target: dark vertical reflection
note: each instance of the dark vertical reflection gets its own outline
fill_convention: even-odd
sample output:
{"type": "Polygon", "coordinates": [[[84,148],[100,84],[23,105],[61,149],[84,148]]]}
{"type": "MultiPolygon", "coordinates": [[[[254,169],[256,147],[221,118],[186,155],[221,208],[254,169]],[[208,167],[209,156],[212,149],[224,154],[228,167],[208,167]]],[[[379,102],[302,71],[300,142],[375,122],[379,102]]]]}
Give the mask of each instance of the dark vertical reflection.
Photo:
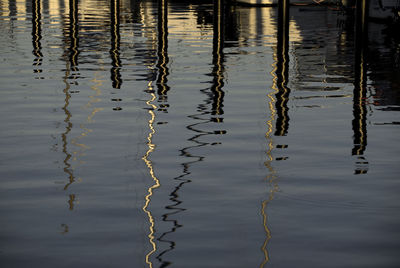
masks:
{"type": "MultiPolygon", "coordinates": [[[[290,89],[287,88],[288,78],[288,64],[289,60],[288,56],[289,42],[289,14],[290,0],[280,0],[278,6],[278,15],[277,48],[274,57],[274,68],[271,73],[273,79],[272,92],[268,94],[270,113],[270,118],[267,122],[268,129],[265,135],[268,143],[268,147],[266,152],[267,156],[265,163],[269,173],[266,178],[271,188],[267,199],[262,202],[261,207],[261,213],[263,220],[263,225],[265,233],[265,239],[261,249],[264,255],[264,259],[260,265],[261,268],[263,268],[270,260],[269,253],[267,247],[270,240],[272,238],[270,229],[268,225],[268,219],[267,208],[269,204],[274,198],[275,193],[279,190],[278,181],[277,183],[278,177],[275,170],[272,165],[273,159],[272,150],[274,149],[273,140],[271,135],[273,131],[273,123],[276,114],[276,123],[274,136],[283,136],[287,134],[289,125],[289,120],[287,103],[289,98],[290,89]],[[272,96],[275,92],[275,98],[272,96]]],[[[287,145],[277,145],[276,148],[287,148],[287,145]]],[[[278,158],[275,160],[283,160],[288,158],[283,157],[282,158],[278,158]]]]}
{"type": "Polygon", "coordinates": [[[9,6],[9,15],[11,20],[16,20],[17,12],[17,5],[16,7],[17,1],[13,0],[9,0],[8,2],[9,6]]]}
{"type": "Polygon", "coordinates": [[[288,80],[289,58],[288,54],[289,44],[289,1],[279,1],[278,12],[277,47],[276,56],[277,54],[276,73],[276,77],[275,81],[278,91],[276,95],[276,100],[275,107],[276,105],[277,116],[275,134],[277,136],[283,136],[287,134],[289,126],[288,106],[287,106],[289,98],[290,90],[287,86],[288,80]]]}
{"type": "MultiPolygon", "coordinates": [[[[68,108],[70,104],[71,96],[75,91],[71,91],[71,85],[77,82],[72,83],[68,80],[75,80],[79,77],[78,60],[78,56],[79,52],[78,47],[79,43],[78,32],[78,0],[69,0],[69,23],[68,27],[69,31],[68,36],[64,39],[69,42],[69,47],[66,52],[68,55],[66,62],[66,66],[64,79],[65,87],[63,91],[65,95],[63,110],[65,114],[64,122],[66,123],[66,128],[63,134],[62,132],[63,152],[65,154],[64,163],[64,171],[67,175],[69,181],[64,185],[64,190],[68,190],[69,186],[75,182],[75,177],[73,173],[70,161],[72,156],[68,149],[68,135],[71,131],[73,126],[71,119],[72,115],[68,108]]],[[[74,208],[75,194],[69,194],[68,206],[71,211],[74,208]]]]}
{"type": "Polygon", "coordinates": [[[70,91],[70,85],[67,80],[70,74],[70,63],[67,62],[65,75],[63,80],[65,84],[65,87],[63,91],[65,95],[63,109],[65,116],[64,122],[66,123],[65,131],[62,134],[62,150],[65,155],[64,161],[64,171],[68,177],[68,183],[64,186],[64,190],[67,190],[68,188],[75,180],[71,166],[69,162],[73,155],[68,151],[68,135],[71,131],[73,126],[71,119],[72,115],[68,108],[70,103],[71,96],[70,91]]]}
{"type": "Polygon", "coordinates": [[[221,89],[224,85],[224,78],[223,74],[224,70],[223,64],[224,60],[224,56],[223,52],[224,42],[225,8],[224,0],[214,0],[214,4],[213,39],[213,84],[211,88],[211,91],[213,95],[212,110],[212,115],[216,116],[212,120],[215,122],[222,122],[223,118],[219,117],[224,113],[223,108],[223,103],[225,92],[221,89]]]}
{"type": "Polygon", "coordinates": [[[111,73],[112,87],[118,89],[122,86],[122,81],[120,72],[121,66],[122,68],[121,62],[119,48],[120,50],[120,28],[119,30],[120,24],[120,0],[113,0],[110,2],[111,12],[111,47],[110,52],[112,63],[111,73]]]}
{"type": "Polygon", "coordinates": [[[167,103],[167,93],[170,89],[168,85],[167,86],[169,72],[168,65],[169,60],[168,53],[168,4],[167,0],[158,0],[158,23],[157,27],[158,33],[158,43],[157,52],[158,60],[157,65],[158,73],[157,82],[156,80],[157,86],[158,102],[160,102],[158,110],[161,111],[167,112],[168,105],[167,103]]]}
{"type": "Polygon", "coordinates": [[[368,0],[358,0],[356,8],[356,29],[355,52],[355,73],[353,99],[353,113],[352,128],[354,133],[353,140],[354,145],[351,154],[357,156],[357,165],[355,170],[355,174],[362,174],[367,173],[368,169],[366,165],[368,164],[363,155],[367,145],[367,134],[366,119],[367,115],[366,104],[367,79],[366,74],[366,59],[368,44],[368,23],[367,19],[368,15],[368,0]]]}
{"type": "Polygon", "coordinates": [[[32,38],[33,50],[32,52],[35,57],[33,64],[34,67],[33,72],[36,73],[42,73],[42,69],[39,67],[42,65],[42,61],[43,55],[41,51],[42,48],[41,43],[42,36],[41,33],[41,5],[40,0],[33,0],[32,3],[33,7],[32,8],[32,38]]]}
{"type": "Polygon", "coordinates": [[[141,23],[142,19],[141,6],[141,0],[130,0],[130,3],[132,15],[132,23],[141,23]]]}
{"type": "MultiPolygon", "coordinates": [[[[159,106],[159,111],[167,112],[168,104],[166,103],[167,99],[167,93],[170,89],[167,84],[169,72],[168,66],[167,65],[169,61],[168,52],[168,4],[167,0],[158,0],[158,49],[157,53],[158,57],[157,67],[158,71],[157,81],[157,90],[159,106]]],[[[172,218],[174,214],[184,211],[186,209],[178,207],[183,203],[179,198],[179,191],[185,183],[191,182],[183,177],[191,173],[188,171],[189,163],[183,163],[183,174],[173,179],[179,181],[178,185],[175,188],[170,194],[169,200],[173,203],[165,207],[168,212],[162,215],[162,221],[172,223],[172,229],[163,233],[156,239],[161,242],[168,244],[168,248],[159,253],[156,258],[161,263],[159,267],[166,267],[172,264],[170,261],[165,260],[165,255],[174,249],[176,245],[175,241],[171,240],[168,235],[175,232],[179,228],[183,226],[176,221],[178,220],[172,218]]],[[[186,150],[190,148],[190,147],[181,150],[181,155],[186,155],[188,154],[186,150]]]]}
{"type": "Polygon", "coordinates": [[[69,3],[69,39],[70,43],[69,52],[69,59],[71,70],[73,73],[73,78],[75,79],[79,76],[78,72],[79,72],[78,64],[79,46],[79,39],[78,35],[79,31],[78,10],[78,0],[70,0],[69,3]]]}
{"type": "Polygon", "coordinates": [[[213,122],[222,123],[223,108],[223,102],[224,92],[222,91],[224,77],[223,74],[224,69],[223,62],[223,48],[224,40],[223,36],[225,20],[225,9],[224,0],[214,0],[213,33],[213,54],[212,82],[211,88],[200,90],[209,97],[203,103],[197,106],[197,114],[187,116],[196,122],[185,127],[195,135],[188,139],[193,145],[184,148],[180,150],[180,154],[189,160],[181,164],[183,169],[182,174],[174,178],[178,183],[170,194],[170,200],[172,204],[165,207],[168,212],[162,215],[163,221],[172,223],[172,227],[169,231],[165,232],[159,236],[158,241],[166,243],[170,246],[159,254],[157,258],[161,264],[160,267],[167,267],[173,263],[167,260],[165,255],[176,248],[176,242],[172,240],[169,236],[183,226],[173,216],[187,209],[182,207],[183,202],[179,196],[179,192],[183,189],[184,185],[192,181],[187,177],[191,174],[190,167],[195,163],[203,161],[205,157],[191,152],[197,148],[209,145],[215,145],[219,143],[208,143],[201,140],[201,137],[208,135],[226,134],[225,130],[208,131],[202,130],[201,126],[208,123],[213,122]],[[204,118],[204,116],[211,114],[212,118],[204,118]],[[211,111],[207,108],[211,103],[211,111]]]}

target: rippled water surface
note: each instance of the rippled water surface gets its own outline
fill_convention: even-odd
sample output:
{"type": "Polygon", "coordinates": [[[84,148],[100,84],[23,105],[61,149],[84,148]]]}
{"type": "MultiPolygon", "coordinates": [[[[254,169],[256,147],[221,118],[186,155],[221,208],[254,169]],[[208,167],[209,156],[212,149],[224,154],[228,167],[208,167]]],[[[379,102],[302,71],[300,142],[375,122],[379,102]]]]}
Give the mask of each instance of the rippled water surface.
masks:
{"type": "Polygon", "coordinates": [[[101,0],[0,0],[0,147],[0,267],[364,267],[400,267],[400,231],[400,44],[398,27],[370,21],[361,33],[356,16],[330,7],[291,7],[286,21],[276,8],[254,8],[169,1],[101,0]]]}

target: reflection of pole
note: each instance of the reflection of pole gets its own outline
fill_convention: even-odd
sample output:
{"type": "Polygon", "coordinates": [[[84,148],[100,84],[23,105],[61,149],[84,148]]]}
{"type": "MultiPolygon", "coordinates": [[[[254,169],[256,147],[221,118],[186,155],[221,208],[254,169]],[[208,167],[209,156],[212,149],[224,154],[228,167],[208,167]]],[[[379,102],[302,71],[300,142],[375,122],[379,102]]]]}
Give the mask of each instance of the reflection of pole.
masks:
{"type": "MultiPolygon", "coordinates": [[[[367,53],[368,39],[368,24],[367,20],[368,12],[368,0],[357,0],[356,7],[356,29],[355,52],[355,72],[353,100],[353,114],[354,118],[352,122],[352,127],[354,134],[354,145],[352,151],[352,155],[356,155],[361,162],[357,164],[366,164],[365,158],[361,156],[363,155],[367,145],[367,136],[366,117],[367,115],[365,99],[366,100],[367,79],[366,74],[366,66],[365,57],[367,53]]],[[[367,169],[363,168],[357,168],[354,172],[357,174],[367,173],[367,169]]]]}
{"type": "Polygon", "coordinates": [[[62,140],[63,144],[62,146],[62,150],[65,155],[65,159],[63,160],[64,164],[64,171],[68,176],[68,183],[64,186],[64,190],[67,190],[70,185],[75,181],[75,176],[74,178],[73,172],[71,168],[71,164],[69,162],[72,157],[72,156],[68,151],[67,146],[68,148],[68,142],[67,137],[71,130],[72,130],[73,124],[71,123],[71,119],[72,115],[68,109],[70,102],[71,95],[69,91],[70,87],[70,85],[68,81],[67,80],[70,74],[70,65],[67,61],[66,70],[66,71],[64,79],[65,87],[64,91],[65,97],[63,109],[64,112],[66,117],[65,117],[64,121],[66,124],[66,129],[64,133],[62,133],[62,140]]]}
{"type": "Polygon", "coordinates": [[[112,0],[111,3],[111,46],[110,53],[112,61],[111,76],[112,84],[113,88],[119,89],[121,87],[122,81],[120,72],[121,66],[120,54],[119,50],[120,42],[120,34],[119,30],[120,20],[120,4],[119,0],[112,0]]]}
{"type": "Polygon", "coordinates": [[[32,52],[35,57],[33,65],[35,66],[34,73],[41,73],[42,71],[39,67],[42,63],[42,58],[43,56],[41,50],[41,42],[40,42],[42,37],[41,34],[41,8],[40,1],[42,0],[34,0],[32,4],[33,4],[32,17],[32,38],[33,50],[32,52]]]}
{"type": "MultiPolygon", "coordinates": [[[[269,173],[266,178],[271,187],[268,198],[261,203],[261,214],[263,218],[263,225],[265,233],[265,239],[261,249],[264,254],[264,259],[260,265],[260,268],[263,268],[270,260],[270,258],[267,246],[271,238],[272,238],[271,231],[268,225],[268,219],[267,208],[269,204],[274,198],[275,194],[279,189],[278,182],[277,184],[278,177],[275,170],[272,165],[273,158],[272,151],[274,149],[273,140],[271,135],[273,130],[273,122],[275,118],[275,115],[277,115],[275,135],[282,136],[286,134],[288,129],[288,121],[289,121],[287,104],[290,91],[286,86],[288,77],[288,56],[289,34],[289,12],[290,0],[280,0],[278,8],[278,23],[277,46],[276,54],[274,56],[275,61],[274,68],[271,72],[273,79],[273,83],[272,87],[273,91],[268,94],[270,114],[270,118],[267,122],[268,130],[265,135],[268,142],[268,148],[266,152],[267,156],[265,163],[269,173]]],[[[280,149],[288,147],[280,145],[280,149]]]]}
{"type": "Polygon", "coordinates": [[[69,1],[70,9],[69,17],[70,31],[70,53],[69,57],[72,71],[79,71],[78,67],[78,56],[79,52],[78,48],[79,44],[78,29],[78,0],[71,0],[69,1]]]}
{"type": "MultiPolygon", "coordinates": [[[[158,61],[157,66],[158,70],[157,85],[157,91],[159,98],[159,102],[167,102],[167,93],[169,90],[167,83],[168,80],[167,77],[169,74],[168,66],[167,65],[169,61],[168,52],[168,4],[167,0],[159,0],[158,3],[158,52],[157,50],[158,57],[158,61]]],[[[167,104],[160,104],[159,110],[166,111],[168,106],[167,104]]]]}
{"type": "MultiPolygon", "coordinates": [[[[214,0],[214,4],[213,41],[213,66],[214,64],[213,73],[213,84],[211,90],[213,94],[212,111],[212,115],[220,116],[224,113],[223,108],[224,91],[221,89],[224,85],[223,79],[224,79],[223,73],[224,69],[223,67],[224,55],[223,53],[224,37],[225,7],[224,0],[214,0]]],[[[213,121],[219,122],[223,119],[217,117],[213,121]]]]}
{"type": "Polygon", "coordinates": [[[282,136],[286,135],[288,131],[289,123],[288,109],[287,105],[289,98],[290,90],[287,86],[288,80],[289,58],[288,54],[289,42],[289,0],[280,0],[278,7],[278,21],[277,44],[277,55],[276,78],[276,84],[278,89],[278,93],[276,95],[276,103],[277,117],[275,135],[278,136],[282,136]]]}
{"type": "MultiPolygon", "coordinates": [[[[79,71],[78,67],[78,53],[79,55],[78,47],[79,43],[78,34],[78,0],[69,0],[69,35],[70,39],[69,56],[69,61],[66,67],[66,73],[64,78],[64,82],[66,86],[64,90],[65,98],[65,104],[63,108],[66,117],[64,121],[67,125],[66,130],[62,135],[63,145],[63,151],[66,156],[64,160],[64,172],[68,174],[69,179],[68,183],[64,186],[64,190],[67,190],[69,186],[75,182],[75,178],[72,172],[71,165],[69,161],[73,156],[68,152],[67,147],[67,136],[72,128],[72,124],[70,120],[72,116],[68,108],[70,101],[71,95],[70,88],[70,84],[67,80],[70,76],[70,71],[79,71]]],[[[70,205],[74,202],[69,202],[71,210],[74,207],[70,205]]],[[[70,199],[71,201],[71,194],[70,199]]]]}

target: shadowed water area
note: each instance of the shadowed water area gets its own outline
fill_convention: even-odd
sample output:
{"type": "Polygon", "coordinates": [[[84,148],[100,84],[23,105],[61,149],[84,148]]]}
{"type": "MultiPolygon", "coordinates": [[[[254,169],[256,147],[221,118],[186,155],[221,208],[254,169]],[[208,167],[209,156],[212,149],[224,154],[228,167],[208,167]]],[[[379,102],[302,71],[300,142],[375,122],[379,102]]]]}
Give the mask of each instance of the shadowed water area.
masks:
{"type": "Polygon", "coordinates": [[[400,31],[398,26],[374,22],[361,24],[359,14],[325,6],[260,7],[256,8],[223,5],[222,1],[209,2],[109,0],[0,0],[0,267],[354,267],[399,267],[400,263],[400,31]]]}

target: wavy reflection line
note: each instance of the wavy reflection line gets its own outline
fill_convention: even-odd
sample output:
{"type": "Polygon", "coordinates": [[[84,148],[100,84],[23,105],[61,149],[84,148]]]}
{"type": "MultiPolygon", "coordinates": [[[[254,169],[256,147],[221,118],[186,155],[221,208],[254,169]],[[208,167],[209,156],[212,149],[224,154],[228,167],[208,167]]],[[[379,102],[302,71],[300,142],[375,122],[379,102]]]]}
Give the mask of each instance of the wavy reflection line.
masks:
{"type": "Polygon", "coordinates": [[[147,215],[150,223],[149,230],[148,238],[152,248],[146,255],[145,260],[148,265],[151,268],[153,265],[150,259],[151,255],[157,250],[156,244],[154,241],[155,235],[154,237],[155,229],[154,230],[155,222],[151,212],[148,208],[150,203],[153,192],[156,188],[160,187],[160,180],[156,177],[152,161],[149,158],[150,154],[155,150],[155,145],[152,140],[154,135],[156,132],[154,127],[155,115],[154,111],[157,107],[153,102],[156,98],[152,84],[152,80],[148,84],[148,90],[146,91],[150,93],[150,99],[145,103],[149,107],[148,112],[150,114],[150,118],[148,122],[148,126],[150,130],[147,137],[147,143],[148,149],[142,159],[145,163],[149,170],[149,173],[154,182],[155,183],[148,188],[148,193],[145,197],[145,204],[142,209],[147,215]]]}
{"type": "Polygon", "coordinates": [[[266,237],[262,246],[261,249],[264,254],[264,259],[260,266],[262,268],[270,260],[269,255],[267,248],[268,243],[271,238],[271,232],[268,226],[268,216],[266,212],[267,206],[273,199],[275,193],[279,190],[277,182],[277,176],[275,171],[272,165],[273,157],[272,152],[274,148],[272,135],[273,129],[273,122],[275,119],[276,114],[275,105],[276,100],[274,96],[279,92],[277,85],[278,78],[276,74],[277,66],[277,56],[274,52],[274,60],[273,69],[270,73],[273,78],[272,90],[268,95],[268,105],[270,112],[270,116],[267,122],[267,131],[265,135],[268,143],[268,147],[266,152],[267,156],[267,159],[264,164],[267,168],[269,172],[266,179],[272,187],[268,199],[263,201],[261,207],[261,212],[263,219],[263,225],[266,237]]]}
{"type": "Polygon", "coordinates": [[[169,212],[162,215],[163,221],[172,223],[172,228],[168,231],[159,236],[158,241],[170,244],[169,248],[161,252],[157,257],[161,264],[160,267],[167,267],[173,263],[164,259],[165,255],[175,249],[176,243],[167,237],[183,226],[173,216],[186,210],[187,209],[180,206],[184,203],[179,197],[179,192],[183,189],[184,185],[192,181],[187,178],[191,173],[189,169],[194,164],[203,161],[205,157],[200,155],[193,154],[192,151],[198,148],[210,145],[210,143],[201,141],[201,137],[211,135],[226,134],[225,130],[211,131],[204,131],[200,126],[212,122],[220,123],[224,121],[221,115],[225,112],[222,110],[224,93],[222,89],[224,84],[223,47],[223,30],[224,22],[223,4],[221,0],[216,0],[214,5],[213,60],[212,58],[213,67],[211,75],[213,76],[211,88],[199,90],[208,96],[204,103],[198,105],[197,110],[199,113],[187,116],[196,122],[185,127],[195,134],[187,140],[195,144],[188,146],[180,150],[180,155],[192,160],[182,163],[181,165],[183,169],[182,174],[172,179],[179,181],[179,182],[170,195],[170,200],[172,204],[165,207],[169,212]],[[203,118],[206,114],[218,115],[218,118],[203,118]],[[211,103],[211,111],[208,110],[211,103]]]}
{"type": "MultiPolygon", "coordinates": [[[[277,182],[278,178],[275,170],[272,165],[273,158],[272,153],[274,148],[272,136],[271,135],[273,131],[273,122],[277,115],[275,134],[277,136],[285,136],[288,130],[288,123],[289,121],[287,103],[290,91],[286,86],[288,78],[288,55],[289,33],[289,4],[287,0],[279,1],[278,10],[278,19],[277,46],[273,58],[274,58],[273,69],[270,74],[273,77],[272,90],[268,95],[269,102],[270,117],[267,123],[268,129],[265,136],[268,142],[267,159],[264,163],[269,172],[266,178],[270,185],[271,189],[268,198],[262,202],[261,209],[261,214],[263,218],[263,225],[266,237],[261,248],[264,254],[264,259],[259,267],[263,268],[270,260],[270,258],[267,246],[271,238],[271,231],[268,225],[268,215],[266,211],[268,205],[274,198],[275,193],[279,191],[279,187],[277,182]]],[[[288,146],[279,146],[285,148],[288,146]]]]}
{"type": "MultiPolygon", "coordinates": [[[[159,102],[167,102],[167,92],[169,91],[170,87],[167,85],[169,72],[168,65],[169,60],[168,53],[168,5],[167,0],[159,0],[158,7],[158,49],[157,53],[158,59],[157,67],[159,73],[157,79],[157,85],[158,89],[157,92],[159,96],[159,102]]],[[[160,104],[159,110],[166,112],[167,110],[168,104],[160,104]]]]}
{"type": "Polygon", "coordinates": [[[367,14],[368,6],[366,1],[357,1],[356,28],[355,53],[355,73],[353,97],[353,114],[352,127],[354,135],[353,138],[353,144],[352,155],[357,156],[356,166],[354,174],[365,174],[368,170],[368,162],[363,155],[367,146],[367,128],[366,124],[367,116],[366,103],[367,95],[366,97],[367,85],[367,74],[365,58],[368,52],[366,50],[368,42],[368,29],[367,14]]]}
{"type": "Polygon", "coordinates": [[[214,0],[214,23],[213,27],[214,31],[213,36],[213,66],[214,64],[213,73],[214,78],[213,85],[211,88],[213,95],[213,107],[212,115],[222,115],[224,112],[222,108],[223,106],[223,101],[225,93],[222,89],[224,85],[224,75],[223,77],[224,68],[223,64],[224,58],[223,50],[224,40],[224,25],[225,13],[223,0],[214,0]]]}
{"type": "MultiPolygon", "coordinates": [[[[70,84],[67,80],[70,74],[70,66],[67,60],[66,67],[66,72],[63,81],[65,83],[65,87],[63,91],[65,95],[64,104],[62,108],[65,114],[64,122],[66,123],[65,132],[61,134],[62,142],[62,150],[65,155],[63,162],[64,166],[63,171],[67,174],[68,178],[68,183],[63,187],[65,191],[75,180],[75,179],[71,165],[69,162],[72,156],[72,155],[68,150],[68,135],[71,131],[73,126],[71,119],[72,115],[68,108],[70,103],[71,94],[69,92],[70,88],[70,84]]],[[[74,207],[75,194],[70,194],[68,204],[71,211],[74,207]]]]}
{"type": "Polygon", "coordinates": [[[32,52],[35,57],[33,64],[35,67],[33,71],[35,73],[42,73],[42,69],[38,66],[42,66],[43,55],[41,49],[42,49],[41,42],[42,37],[41,32],[41,0],[33,0],[32,5],[33,3],[32,22],[32,38],[33,50],[32,52]]]}
{"type": "Polygon", "coordinates": [[[277,49],[277,58],[276,83],[278,90],[276,94],[276,98],[277,100],[276,104],[277,116],[275,134],[277,136],[284,136],[287,134],[289,126],[289,121],[290,119],[288,113],[289,109],[287,105],[289,98],[290,90],[287,86],[288,81],[289,63],[288,51],[289,43],[289,3],[285,0],[279,4],[278,13],[279,11],[278,18],[277,49]]]}
{"type": "MultiPolygon", "coordinates": [[[[67,145],[68,147],[67,136],[71,131],[73,126],[70,120],[72,116],[68,108],[70,104],[71,94],[69,78],[75,80],[79,77],[76,73],[78,70],[77,66],[78,46],[78,30],[77,26],[78,22],[77,16],[78,8],[78,2],[74,0],[69,0],[69,40],[70,42],[68,56],[68,60],[66,60],[66,70],[64,79],[65,87],[64,91],[65,97],[64,105],[63,110],[66,115],[65,122],[67,123],[66,130],[62,135],[63,145],[63,151],[66,156],[64,160],[64,172],[68,174],[68,181],[63,188],[65,192],[69,187],[69,186],[75,182],[75,177],[72,171],[73,169],[71,163],[68,161],[73,160],[73,153],[68,152],[67,145]],[[71,77],[71,70],[74,73],[71,77]]],[[[73,210],[74,206],[75,194],[70,194],[69,196],[68,205],[70,210],[73,210]]]]}
{"type": "MultiPolygon", "coordinates": [[[[90,81],[95,84],[90,87],[94,93],[89,96],[89,100],[85,106],[85,108],[91,108],[89,115],[87,117],[86,122],[90,124],[93,122],[93,118],[96,114],[105,108],[91,107],[96,103],[100,102],[102,100],[98,97],[102,94],[100,87],[103,85],[103,80],[99,79],[102,76],[98,76],[98,72],[96,72],[93,79],[90,81]]],[[[86,124],[79,124],[82,131],[79,136],[71,140],[71,143],[75,146],[79,148],[79,150],[73,152],[73,160],[76,161],[80,158],[85,155],[85,151],[91,148],[84,143],[79,141],[87,136],[94,131],[84,125],[86,124]]],[[[79,163],[84,163],[83,161],[79,163]]]]}
{"type": "MultiPolygon", "coordinates": [[[[72,71],[77,72],[79,71],[78,67],[79,43],[78,30],[79,32],[78,25],[79,21],[78,20],[78,0],[70,0],[69,3],[70,10],[69,15],[69,19],[70,43],[71,41],[70,48],[70,59],[71,67],[72,71]]],[[[79,75],[75,73],[74,73],[75,78],[79,75]]]]}
{"type": "MultiPolygon", "coordinates": [[[[175,219],[169,219],[174,215],[181,212],[187,210],[184,208],[178,207],[184,202],[179,199],[179,192],[183,187],[183,186],[192,181],[188,179],[183,178],[191,174],[189,170],[190,166],[195,163],[203,161],[204,156],[194,155],[189,152],[193,149],[205,146],[209,144],[205,142],[198,140],[201,136],[215,134],[214,132],[207,132],[197,128],[201,124],[205,124],[211,121],[208,119],[203,119],[198,116],[202,115],[203,115],[209,112],[205,112],[197,115],[191,115],[187,117],[197,120],[201,120],[202,122],[192,124],[187,126],[186,128],[198,134],[197,134],[187,140],[195,143],[195,145],[186,147],[180,150],[180,155],[189,158],[194,158],[194,160],[186,162],[181,164],[183,168],[182,174],[172,179],[179,181],[181,181],[170,194],[169,200],[174,203],[165,207],[165,208],[171,212],[163,214],[162,218],[164,222],[171,222],[173,226],[170,231],[165,232],[159,236],[157,240],[169,244],[169,248],[163,251],[157,255],[157,259],[161,262],[161,267],[165,267],[171,264],[171,262],[163,260],[163,256],[174,249],[176,244],[174,241],[166,239],[168,235],[173,233],[179,228],[184,227],[175,219]]],[[[200,108],[203,109],[204,107],[200,108]]]]}
{"type": "Polygon", "coordinates": [[[122,66],[121,62],[119,48],[120,50],[120,29],[119,31],[120,23],[120,0],[112,0],[111,3],[111,47],[110,52],[112,63],[111,73],[112,87],[120,90],[122,84],[122,80],[120,72],[122,66]]]}

